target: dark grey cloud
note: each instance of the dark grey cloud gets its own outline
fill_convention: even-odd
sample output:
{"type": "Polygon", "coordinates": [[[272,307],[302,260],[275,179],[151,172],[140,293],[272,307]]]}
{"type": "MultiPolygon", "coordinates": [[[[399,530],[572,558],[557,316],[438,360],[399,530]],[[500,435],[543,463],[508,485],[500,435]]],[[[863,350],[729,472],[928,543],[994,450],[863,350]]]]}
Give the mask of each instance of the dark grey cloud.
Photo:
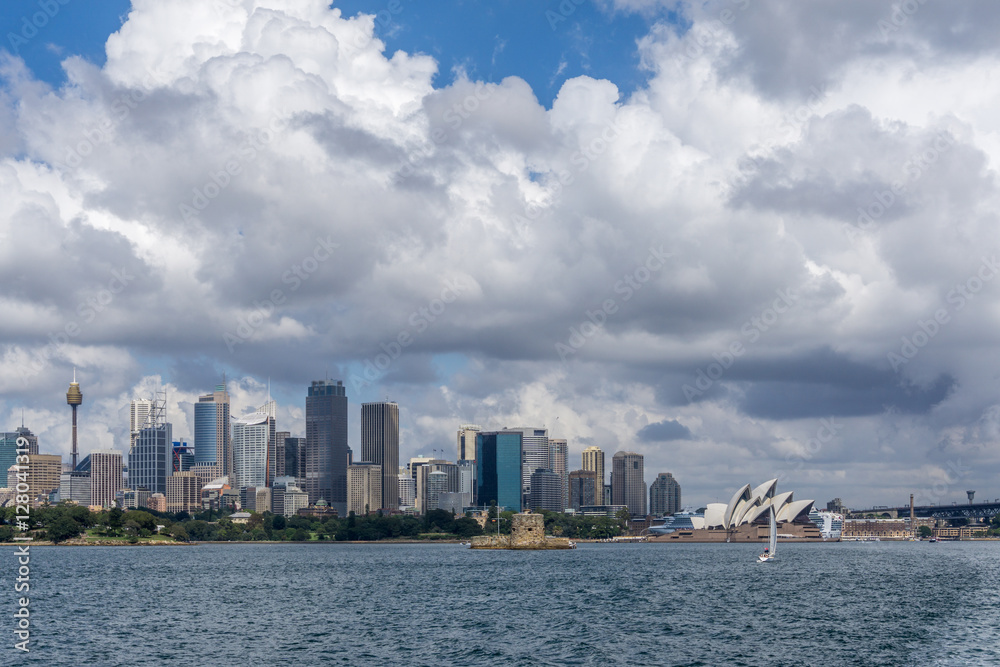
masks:
{"type": "Polygon", "coordinates": [[[693,437],[691,431],[677,420],[666,420],[649,424],[641,429],[637,434],[638,439],[647,442],[664,442],[676,440],[689,440],[693,437]]]}

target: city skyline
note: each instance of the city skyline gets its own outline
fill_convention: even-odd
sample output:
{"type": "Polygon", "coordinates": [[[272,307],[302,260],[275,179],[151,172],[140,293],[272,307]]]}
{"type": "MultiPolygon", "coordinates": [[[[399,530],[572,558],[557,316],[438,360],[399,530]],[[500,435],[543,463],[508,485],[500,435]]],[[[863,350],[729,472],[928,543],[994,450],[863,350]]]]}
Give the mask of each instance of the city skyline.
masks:
{"type": "MultiPolygon", "coordinates": [[[[966,488],[988,490],[1000,473],[1000,389],[992,363],[1000,300],[994,211],[1000,198],[997,96],[1000,52],[991,36],[1000,11],[991,3],[901,5],[879,0],[840,6],[634,0],[549,4],[516,0],[478,12],[479,3],[415,4],[279,0],[65,3],[9,0],[0,11],[10,22],[0,68],[0,144],[5,318],[0,346],[0,429],[25,421],[54,454],[71,457],[65,386],[75,367],[86,399],[79,407],[79,453],[124,444],[126,402],[165,387],[176,435],[192,437],[190,405],[227,375],[236,412],[264,403],[263,380],[270,377],[279,425],[297,432],[305,420],[301,384],[320,377],[339,378],[356,404],[392,398],[400,404],[401,456],[453,447],[456,424],[540,427],[567,440],[573,457],[585,446],[643,454],[649,473],[672,471],[694,503],[713,502],[743,476],[780,478],[818,498],[841,496],[856,505],[896,502],[913,492],[935,502],[960,501],[966,488]],[[265,15],[275,37],[257,30],[265,15]]],[[[348,441],[359,443],[360,415],[350,412],[348,441]]]]}

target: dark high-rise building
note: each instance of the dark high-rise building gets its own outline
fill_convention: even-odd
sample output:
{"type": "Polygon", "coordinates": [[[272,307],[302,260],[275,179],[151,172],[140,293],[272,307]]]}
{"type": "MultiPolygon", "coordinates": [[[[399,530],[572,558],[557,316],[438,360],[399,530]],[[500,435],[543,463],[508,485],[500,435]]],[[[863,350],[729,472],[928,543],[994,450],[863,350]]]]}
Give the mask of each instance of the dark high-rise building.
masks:
{"type": "Polygon", "coordinates": [[[591,506],[603,504],[603,493],[598,493],[604,489],[597,485],[597,472],[590,470],[577,470],[569,473],[569,485],[570,507],[578,512],[581,506],[591,506]]]}
{"type": "MultiPolygon", "coordinates": [[[[274,478],[287,476],[286,470],[285,449],[285,439],[291,437],[291,433],[287,431],[276,431],[274,443],[274,478]]],[[[290,476],[296,476],[293,472],[290,476]]],[[[273,478],[271,481],[273,487],[273,478]]]]}
{"type": "Polygon", "coordinates": [[[533,510],[545,510],[561,512],[565,509],[563,502],[563,483],[562,476],[549,469],[537,469],[531,476],[531,488],[528,507],[533,510]]]}
{"type": "Polygon", "coordinates": [[[362,404],[361,437],[361,457],[363,461],[381,465],[382,477],[381,491],[382,497],[381,509],[392,510],[398,509],[399,430],[399,415],[398,404],[394,402],[375,402],[362,404]]]}
{"type": "Polygon", "coordinates": [[[342,381],[319,380],[311,382],[306,399],[306,442],[305,491],[308,495],[308,504],[314,504],[321,498],[341,516],[347,516],[348,416],[348,401],[342,381]]]}
{"type": "Polygon", "coordinates": [[[166,480],[173,472],[173,455],[172,426],[167,422],[141,429],[128,456],[128,487],[133,490],[144,488],[151,493],[161,493],[166,495],[166,480]]]}
{"type": "Polygon", "coordinates": [[[657,516],[672,515],[681,510],[681,488],[679,484],[673,477],[670,472],[660,473],[650,486],[650,492],[649,513],[657,516]]]}
{"type": "Polygon", "coordinates": [[[277,431],[275,435],[275,454],[274,477],[293,477],[300,488],[305,488],[305,438],[294,437],[287,431],[277,431]]]}
{"type": "Polygon", "coordinates": [[[518,431],[501,431],[497,432],[481,432],[476,437],[476,472],[475,476],[476,492],[475,505],[487,507],[494,503],[501,508],[516,511],[521,509],[522,469],[522,434],[518,431]]]}
{"type": "Polygon", "coordinates": [[[632,452],[619,451],[614,456],[612,462],[612,479],[611,488],[613,505],[623,505],[627,506],[631,515],[636,516],[646,516],[646,486],[644,480],[644,460],[642,455],[632,452]]]}
{"type": "Polygon", "coordinates": [[[213,393],[200,396],[194,407],[194,436],[195,464],[199,465],[214,464],[216,476],[229,476],[231,483],[233,473],[230,422],[230,398],[224,384],[217,385],[213,393]]]}

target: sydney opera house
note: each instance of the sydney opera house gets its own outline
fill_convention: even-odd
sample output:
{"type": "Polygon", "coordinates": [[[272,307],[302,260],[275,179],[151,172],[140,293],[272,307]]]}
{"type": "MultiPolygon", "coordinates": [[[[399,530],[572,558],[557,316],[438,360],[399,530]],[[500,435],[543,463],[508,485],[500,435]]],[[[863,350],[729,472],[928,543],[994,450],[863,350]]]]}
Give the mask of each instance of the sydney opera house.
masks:
{"type": "Polygon", "coordinates": [[[652,539],[659,541],[681,540],[702,541],[751,541],[766,540],[771,506],[775,509],[779,537],[798,539],[821,539],[819,530],[809,517],[814,500],[793,500],[793,492],[777,493],[777,478],[753,488],[748,484],[739,489],[732,497],[728,504],[720,503],[707,504],[703,517],[692,517],[693,528],[686,530],[678,530],[652,539]]]}

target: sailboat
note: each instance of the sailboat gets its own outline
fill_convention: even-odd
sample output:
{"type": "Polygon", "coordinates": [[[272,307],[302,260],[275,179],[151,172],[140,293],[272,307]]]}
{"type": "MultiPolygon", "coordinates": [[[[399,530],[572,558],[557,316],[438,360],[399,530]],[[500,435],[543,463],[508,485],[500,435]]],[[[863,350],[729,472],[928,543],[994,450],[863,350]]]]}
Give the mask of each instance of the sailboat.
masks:
{"type": "Polygon", "coordinates": [[[769,546],[763,553],[758,556],[758,562],[769,562],[774,560],[776,556],[777,526],[775,511],[773,504],[769,512],[769,546]]]}

